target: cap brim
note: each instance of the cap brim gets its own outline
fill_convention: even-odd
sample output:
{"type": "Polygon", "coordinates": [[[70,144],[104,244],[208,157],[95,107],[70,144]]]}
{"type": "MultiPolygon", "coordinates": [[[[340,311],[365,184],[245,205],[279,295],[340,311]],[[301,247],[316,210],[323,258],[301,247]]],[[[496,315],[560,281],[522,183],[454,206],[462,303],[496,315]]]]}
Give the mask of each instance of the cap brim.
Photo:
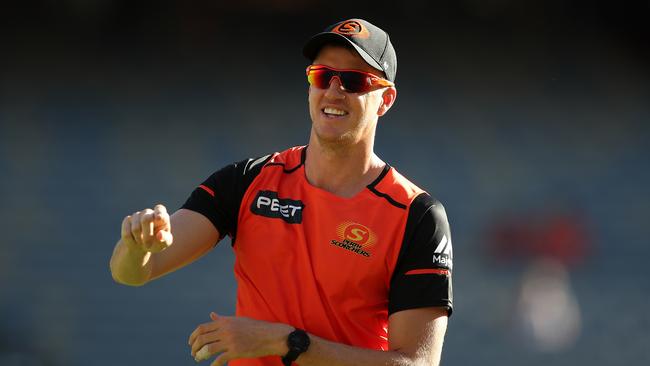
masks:
{"type": "Polygon", "coordinates": [[[314,36],[307,42],[303,48],[303,55],[313,61],[322,47],[326,44],[331,43],[341,43],[351,45],[364,60],[367,63],[372,67],[380,71],[385,72],[379,63],[376,61],[362,49],[357,45],[346,37],[337,33],[329,32],[322,32],[314,36]]]}

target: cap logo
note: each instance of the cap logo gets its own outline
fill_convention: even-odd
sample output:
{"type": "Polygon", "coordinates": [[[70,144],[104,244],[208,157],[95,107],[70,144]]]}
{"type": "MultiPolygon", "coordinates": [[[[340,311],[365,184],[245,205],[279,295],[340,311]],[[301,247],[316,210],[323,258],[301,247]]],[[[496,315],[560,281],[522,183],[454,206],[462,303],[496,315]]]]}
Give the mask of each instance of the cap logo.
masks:
{"type": "Polygon", "coordinates": [[[366,28],[362,26],[360,22],[353,20],[349,20],[344,22],[343,22],[334,28],[332,32],[340,34],[349,37],[368,38],[370,34],[366,28]]]}

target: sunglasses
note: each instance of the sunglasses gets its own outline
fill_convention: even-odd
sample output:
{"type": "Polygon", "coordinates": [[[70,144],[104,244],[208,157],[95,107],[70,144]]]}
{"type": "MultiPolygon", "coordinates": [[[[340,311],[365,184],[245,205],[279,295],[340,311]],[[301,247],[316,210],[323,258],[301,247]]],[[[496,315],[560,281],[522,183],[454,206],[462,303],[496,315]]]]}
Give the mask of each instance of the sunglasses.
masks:
{"type": "Polygon", "coordinates": [[[309,84],[321,89],[328,89],[333,78],[337,78],[347,92],[356,93],[362,93],[370,91],[376,86],[387,87],[394,86],[394,83],[367,72],[357,70],[339,69],[332,68],[322,65],[311,65],[307,67],[306,73],[309,84]]]}

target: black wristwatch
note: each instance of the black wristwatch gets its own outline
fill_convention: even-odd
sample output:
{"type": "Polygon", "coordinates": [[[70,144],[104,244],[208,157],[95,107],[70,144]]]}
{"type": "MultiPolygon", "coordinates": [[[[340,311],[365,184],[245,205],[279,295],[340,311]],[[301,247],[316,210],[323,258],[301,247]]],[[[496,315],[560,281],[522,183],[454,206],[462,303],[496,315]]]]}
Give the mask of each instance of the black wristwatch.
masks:
{"type": "Polygon", "coordinates": [[[296,360],[302,353],[306,352],[310,344],[310,339],[308,334],[304,330],[295,328],[295,330],[288,335],[287,341],[287,345],[289,349],[288,353],[282,358],[283,366],[290,366],[292,362],[296,360]]]}

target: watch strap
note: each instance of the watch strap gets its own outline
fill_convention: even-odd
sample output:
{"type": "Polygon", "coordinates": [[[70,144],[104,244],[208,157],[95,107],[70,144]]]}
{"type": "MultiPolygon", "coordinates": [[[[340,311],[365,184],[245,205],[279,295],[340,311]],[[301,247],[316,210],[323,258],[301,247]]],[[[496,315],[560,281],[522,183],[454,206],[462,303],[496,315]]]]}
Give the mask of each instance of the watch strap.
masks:
{"type": "Polygon", "coordinates": [[[304,353],[308,348],[310,344],[310,340],[308,334],[304,330],[296,328],[289,335],[287,339],[287,345],[289,350],[286,355],[282,358],[282,362],[284,366],[289,366],[298,358],[300,354],[304,353]]]}
{"type": "Polygon", "coordinates": [[[283,357],[282,356],[282,361],[284,366],[291,366],[292,362],[296,360],[300,354],[301,352],[294,350],[290,349],[288,353],[283,357]]]}

